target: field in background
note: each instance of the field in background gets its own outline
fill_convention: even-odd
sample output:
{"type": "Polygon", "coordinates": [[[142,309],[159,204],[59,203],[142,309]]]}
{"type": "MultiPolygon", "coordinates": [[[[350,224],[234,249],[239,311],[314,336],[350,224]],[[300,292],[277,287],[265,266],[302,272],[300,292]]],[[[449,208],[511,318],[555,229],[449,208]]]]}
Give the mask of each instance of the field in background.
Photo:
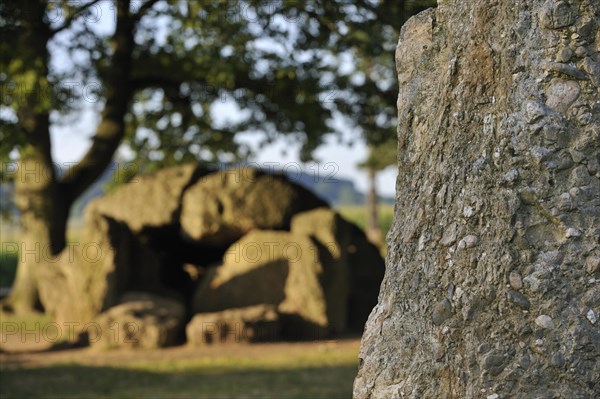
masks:
{"type": "MultiPolygon", "coordinates": [[[[0,288],[10,287],[14,281],[19,255],[15,248],[18,249],[21,244],[19,238],[19,228],[13,224],[0,220],[0,288]]],[[[80,239],[82,226],[79,224],[72,225],[70,224],[67,231],[67,243],[77,243],[80,239]]]]}
{"type": "MultiPolygon", "coordinates": [[[[365,205],[354,205],[350,206],[342,206],[336,207],[337,211],[345,218],[354,223],[364,230],[367,220],[367,210],[365,205]]],[[[394,211],[394,205],[390,204],[381,204],[379,207],[379,224],[382,232],[382,236],[385,237],[391,226],[393,221],[394,211]]]]}
{"type": "MultiPolygon", "coordinates": [[[[357,371],[359,339],[323,342],[280,343],[245,345],[229,345],[225,347],[194,348],[183,346],[154,351],[129,351],[97,352],[89,348],[62,350],[51,350],[47,342],[22,342],[18,333],[7,339],[5,327],[9,324],[22,326],[24,332],[41,331],[51,321],[42,315],[35,319],[19,319],[0,314],[3,334],[0,343],[0,398],[40,397],[65,398],[92,397],[97,398],[127,398],[131,397],[186,398],[192,397],[205,398],[351,398],[352,384],[357,371]]],[[[0,288],[12,284],[19,254],[0,250],[0,288]]],[[[345,217],[363,229],[366,222],[366,206],[345,206],[336,209],[345,217]]],[[[380,222],[383,234],[387,233],[393,218],[393,206],[383,205],[380,209],[380,222]]],[[[2,229],[2,243],[18,243],[18,231],[2,229]]],[[[78,242],[82,226],[69,229],[69,242],[78,242]]]]}
{"type": "Polygon", "coordinates": [[[152,397],[157,398],[318,398],[351,398],[353,380],[357,371],[359,339],[314,342],[255,344],[249,345],[237,344],[199,348],[185,346],[149,351],[124,350],[100,352],[90,348],[63,350],[48,350],[49,346],[44,340],[44,326],[50,322],[42,318],[28,320],[4,317],[0,347],[0,398],[79,398],[83,397],[106,398],[152,397]],[[29,342],[23,342],[20,334],[6,334],[7,326],[22,323],[29,342]],[[35,333],[41,331],[37,344],[35,333]]]}
{"type": "MultiPolygon", "coordinates": [[[[0,234],[0,240],[3,244],[0,248],[0,287],[11,287],[14,278],[18,260],[18,254],[12,251],[13,246],[7,246],[7,243],[18,243],[18,230],[13,226],[9,226],[3,221],[2,228],[0,234]]],[[[362,205],[353,205],[351,206],[341,206],[336,208],[340,214],[363,229],[365,228],[367,217],[366,206],[362,205]]],[[[393,205],[384,204],[379,206],[379,213],[380,225],[382,233],[383,238],[391,226],[393,219],[393,205]]],[[[82,226],[79,224],[70,225],[68,236],[68,242],[77,242],[82,226]]]]}

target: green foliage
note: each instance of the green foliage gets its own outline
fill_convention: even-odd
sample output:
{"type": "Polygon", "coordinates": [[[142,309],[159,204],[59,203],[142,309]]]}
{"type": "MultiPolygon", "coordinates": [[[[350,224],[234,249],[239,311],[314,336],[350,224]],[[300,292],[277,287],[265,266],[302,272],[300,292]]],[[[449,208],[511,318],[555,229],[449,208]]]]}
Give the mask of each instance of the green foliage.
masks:
{"type": "MultiPolygon", "coordinates": [[[[281,1],[217,1],[147,0],[130,3],[131,20],[136,24],[130,85],[135,98],[127,116],[127,133],[124,141],[137,157],[137,161],[164,166],[191,160],[233,160],[247,156],[250,151],[233,138],[240,132],[262,132],[265,144],[282,135],[303,144],[302,157],[307,159],[326,133],[341,133],[340,125],[331,123],[336,116],[374,143],[385,141],[394,132],[396,89],[393,54],[399,30],[408,16],[435,2],[431,1],[405,1],[387,2],[334,0],[325,2],[315,0],[281,1]],[[239,117],[226,120],[220,117],[224,108],[237,111],[239,117]]],[[[100,109],[104,94],[102,83],[111,73],[111,36],[98,28],[99,22],[93,16],[100,4],[93,0],[76,3],[60,0],[45,3],[31,0],[20,5],[2,3],[0,25],[3,30],[0,83],[3,87],[0,152],[3,157],[30,139],[24,132],[24,120],[19,114],[25,105],[52,112],[54,123],[69,123],[87,106],[86,99],[99,98],[91,105],[100,109]],[[32,20],[40,13],[46,16],[40,29],[46,29],[51,37],[48,46],[63,59],[59,67],[24,46],[12,45],[30,32],[32,20]],[[52,18],[60,8],[64,18],[52,18]]],[[[114,16],[115,7],[102,9],[105,18],[114,16]]]]}
{"type": "Polygon", "coordinates": [[[365,168],[372,169],[376,171],[380,171],[391,165],[396,165],[397,159],[397,143],[396,136],[393,136],[385,142],[376,145],[370,146],[367,159],[358,166],[365,168]]]}
{"type": "Polygon", "coordinates": [[[437,0],[408,0],[378,8],[377,23],[372,25],[372,29],[367,37],[365,46],[357,46],[359,67],[358,71],[365,71],[365,83],[360,90],[355,90],[365,96],[357,103],[361,106],[353,109],[354,123],[362,128],[370,149],[367,159],[358,166],[378,171],[382,170],[391,165],[395,165],[397,160],[396,111],[396,100],[398,91],[395,64],[394,51],[402,24],[411,16],[425,9],[437,5],[437,0]],[[372,51],[373,46],[377,47],[377,51],[372,51]]]}
{"type": "Polygon", "coordinates": [[[114,190],[120,186],[128,183],[139,174],[138,168],[134,167],[122,167],[118,166],[120,167],[116,167],[111,178],[104,183],[104,192],[108,193],[114,190]]]}

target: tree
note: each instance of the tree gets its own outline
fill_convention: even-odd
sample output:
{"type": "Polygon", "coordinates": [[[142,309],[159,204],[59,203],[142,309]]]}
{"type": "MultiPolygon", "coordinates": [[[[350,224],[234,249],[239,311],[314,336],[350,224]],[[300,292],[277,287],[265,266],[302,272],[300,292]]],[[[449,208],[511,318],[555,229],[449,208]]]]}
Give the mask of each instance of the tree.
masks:
{"type": "Polygon", "coordinates": [[[344,62],[351,55],[372,54],[372,60],[386,51],[385,32],[397,28],[398,20],[391,17],[401,11],[404,3],[327,1],[265,2],[251,0],[238,2],[161,0],[65,1],[27,0],[23,2],[0,4],[2,36],[0,63],[2,91],[0,155],[6,166],[2,176],[14,179],[23,228],[21,258],[9,305],[15,310],[32,310],[37,300],[35,270],[64,249],[66,222],[72,203],[103,173],[120,144],[126,144],[139,160],[161,166],[191,160],[229,159],[247,153],[234,139],[237,132],[260,131],[267,142],[280,135],[303,142],[302,156],[306,159],[326,134],[339,132],[332,119],[346,117],[356,123],[355,114],[370,115],[371,127],[366,133],[375,139],[389,133],[392,84],[376,84],[374,79],[393,81],[389,69],[372,68],[373,78],[363,83],[360,58],[344,62]],[[67,123],[77,117],[91,97],[100,117],[87,155],[66,171],[58,171],[53,162],[49,131],[52,124],[67,123]],[[240,110],[236,120],[217,120],[213,108],[223,100],[240,110]],[[99,15],[108,13],[115,18],[110,34],[103,33],[99,15]],[[13,159],[16,151],[18,166],[6,162],[13,159]]]}
{"type": "Polygon", "coordinates": [[[377,245],[382,245],[382,234],[379,222],[379,214],[378,210],[379,202],[379,198],[376,179],[377,173],[391,165],[395,165],[397,161],[397,140],[392,139],[387,142],[382,143],[375,146],[370,146],[368,158],[363,162],[359,166],[367,170],[369,182],[369,187],[366,198],[367,217],[366,228],[366,234],[370,241],[377,245]]]}

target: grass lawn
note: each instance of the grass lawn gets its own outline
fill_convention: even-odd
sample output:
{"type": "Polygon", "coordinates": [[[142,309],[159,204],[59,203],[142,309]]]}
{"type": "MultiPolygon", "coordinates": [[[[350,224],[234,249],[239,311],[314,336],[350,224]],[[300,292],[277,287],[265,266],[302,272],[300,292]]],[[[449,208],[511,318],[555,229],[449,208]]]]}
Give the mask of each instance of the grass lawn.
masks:
{"type": "MultiPolygon", "coordinates": [[[[22,343],[7,342],[3,334],[0,341],[0,398],[212,398],[278,398],[351,398],[353,381],[357,371],[358,339],[331,343],[283,343],[203,348],[178,347],[159,351],[137,351],[97,352],[88,348],[57,351],[44,351],[38,344],[22,343]]],[[[10,286],[14,278],[18,255],[0,251],[0,286],[10,286]]],[[[341,214],[361,227],[365,225],[366,213],[364,205],[338,208],[341,214]]],[[[16,323],[27,331],[38,330],[50,321],[40,315],[37,319],[0,319],[1,324],[16,323]]],[[[383,233],[388,231],[393,215],[393,206],[382,206],[380,213],[383,233]]]]}
{"type": "MultiPolygon", "coordinates": [[[[367,219],[367,210],[365,205],[354,205],[350,206],[341,206],[336,208],[339,213],[344,217],[357,225],[364,230],[367,219]]],[[[383,236],[388,232],[393,222],[394,210],[394,206],[391,204],[383,204],[379,206],[379,223],[383,236]]]]}
{"type": "Polygon", "coordinates": [[[216,347],[201,349],[183,347],[157,351],[94,352],[90,349],[79,349],[60,352],[31,353],[20,356],[13,354],[2,354],[0,366],[0,397],[7,398],[212,398],[351,398],[353,380],[357,371],[358,340],[333,343],[317,343],[238,345],[220,348],[216,347]]]}
{"type": "MultiPolygon", "coordinates": [[[[2,229],[0,227],[0,287],[11,287],[14,280],[19,257],[18,250],[21,245],[19,238],[19,231],[18,227],[12,226],[10,228],[2,229]]],[[[68,229],[67,236],[67,243],[77,243],[80,241],[81,233],[81,227],[73,228],[72,227],[68,229]]],[[[0,219],[0,223],[7,223],[1,219],[0,219]]]]}

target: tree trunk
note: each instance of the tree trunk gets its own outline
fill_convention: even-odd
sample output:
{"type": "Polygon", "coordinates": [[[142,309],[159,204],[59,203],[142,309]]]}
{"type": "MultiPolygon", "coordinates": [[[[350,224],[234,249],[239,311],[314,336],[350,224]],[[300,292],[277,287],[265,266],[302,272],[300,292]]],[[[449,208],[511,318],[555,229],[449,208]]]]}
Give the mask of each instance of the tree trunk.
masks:
{"type": "Polygon", "coordinates": [[[376,181],[376,177],[377,171],[372,167],[368,167],[369,187],[366,200],[367,212],[367,226],[366,231],[369,241],[379,247],[382,243],[382,236],[379,219],[378,209],[379,205],[376,181]]]}
{"type": "Polygon", "coordinates": [[[26,3],[29,12],[24,15],[28,19],[24,24],[28,27],[19,39],[18,46],[22,49],[23,59],[21,66],[14,71],[14,77],[21,86],[21,96],[17,112],[20,127],[28,138],[28,145],[21,148],[19,165],[15,178],[15,203],[21,214],[21,235],[18,268],[10,296],[3,306],[22,313],[35,310],[39,301],[37,281],[37,270],[45,259],[49,259],[60,252],[65,245],[66,209],[60,200],[56,182],[56,175],[52,164],[49,125],[49,114],[51,106],[50,87],[47,79],[49,57],[47,46],[52,34],[44,18],[46,4],[40,1],[26,3]]]}
{"type": "Polygon", "coordinates": [[[17,313],[27,313],[37,310],[41,310],[38,291],[38,268],[43,267],[48,267],[65,245],[65,233],[67,217],[67,210],[64,202],[60,197],[51,164],[35,154],[35,150],[31,148],[32,154],[24,156],[19,164],[19,171],[16,182],[15,202],[21,214],[21,242],[19,248],[19,259],[17,272],[8,302],[10,309],[17,313]]]}
{"type": "Polygon", "coordinates": [[[394,223],[389,236],[387,267],[378,302],[370,316],[362,340],[359,372],[354,385],[354,398],[588,398],[600,396],[600,332],[597,325],[600,314],[600,136],[600,107],[597,100],[600,86],[600,2],[593,0],[468,1],[444,0],[436,10],[428,10],[410,19],[402,29],[396,55],[400,93],[398,99],[399,172],[394,223]]]}
{"type": "Polygon", "coordinates": [[[130,0],[116,0],[117,13],[116,30],[111,41],[113,53],[107,75],[104,80],[104,92],[105,106],[91,148],[78,165],[71,169],[62,180],[58,181],[52,160],[49,127],[49,114],[52,103],[47,96],[52,92],[47,80],[49,56],[47,45],[53,33],[45,20],[46,3],[42,1],[31,3],[31,12],[25,15],[28,19],[23,24],[29,28],[21,38],[19,45],[31,51],[25,56],[25,68],[22,73],[36,77],[34,85],[26,95],[18,111],[19,124],[28,138],[29,145],[20,151],[20,167],[16,182],[16,203],[21,213],[22,235],[17,273],[10,296],[3,306],[16,312],[31,312],[38,306],[40,285],[44,284],[46,288],[64,283],[59,279],[63,277],[57,268],[43,274],[46,281],[38,281],[39,268],[56,266],[57,257],[66,245],[66,226],[69,210],[74,201],[100,176],[109,164],[124,135],[126,114],[132,94],[132,86],[129,79],[134,41],[133,36],[135,20],[129,13],[130,0]]]}

